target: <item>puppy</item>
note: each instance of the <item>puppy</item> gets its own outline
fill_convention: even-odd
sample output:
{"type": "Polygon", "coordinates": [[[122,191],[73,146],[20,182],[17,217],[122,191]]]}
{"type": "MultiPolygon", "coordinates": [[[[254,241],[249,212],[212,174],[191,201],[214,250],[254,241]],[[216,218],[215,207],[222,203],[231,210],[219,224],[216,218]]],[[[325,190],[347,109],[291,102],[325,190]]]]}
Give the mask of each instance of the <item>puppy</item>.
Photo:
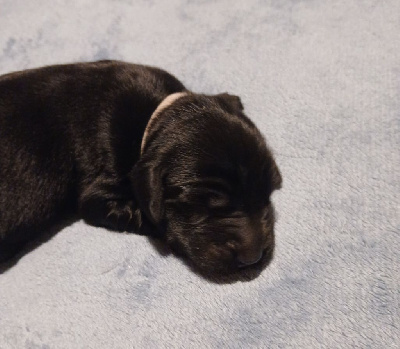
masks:
{"type": "Polygon", "coordinates": [[[115,230],[141,232],[159,237],[177,252],[189,258],[200,271],[225,274],[259,262],[272,249],[274,216],[270,198],[273,191],[281,187],[281,176],[271,153],[258,129],[245,115],[239,98],[228,94],[209,96],[190,92],[175,77],[160,69],[114,61],[52,66],[7,74],[0,78],[0,260],[6,260],[15,254],[26,242],[70,213],[76,213],[90,224],[115,230]]]}

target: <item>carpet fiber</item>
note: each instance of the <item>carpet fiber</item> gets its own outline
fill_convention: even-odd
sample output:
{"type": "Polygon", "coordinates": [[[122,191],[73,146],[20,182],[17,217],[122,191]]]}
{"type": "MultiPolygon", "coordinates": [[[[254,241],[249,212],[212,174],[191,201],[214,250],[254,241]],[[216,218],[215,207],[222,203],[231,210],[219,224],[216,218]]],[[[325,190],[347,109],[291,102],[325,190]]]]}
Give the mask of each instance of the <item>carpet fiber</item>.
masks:
{"type": "Polygon", "coordinates": [[[376,1],[341,0],[199,1],[187,0],[149,1],[121,0],[46,1],[0,0],[0,73],[51,64],[111,58],[159,66],[173,73],[193,91],[211,93],[227,91],[241,96],[248,114],[260,128],[274,151],[283,175],[283,189],[272,196],[278,213],[275,256],[271,264],[255,280],[216,284],[197,276],[182,260],[161,251],[145,237],[113,233],[78,222],[65,227],[51,239],[25,255],[11,268],[0,274],[0,348],[347,348],[398,348],[400,308],[399,172],[400,168],[400,4],[398,0],[376,1]]]}

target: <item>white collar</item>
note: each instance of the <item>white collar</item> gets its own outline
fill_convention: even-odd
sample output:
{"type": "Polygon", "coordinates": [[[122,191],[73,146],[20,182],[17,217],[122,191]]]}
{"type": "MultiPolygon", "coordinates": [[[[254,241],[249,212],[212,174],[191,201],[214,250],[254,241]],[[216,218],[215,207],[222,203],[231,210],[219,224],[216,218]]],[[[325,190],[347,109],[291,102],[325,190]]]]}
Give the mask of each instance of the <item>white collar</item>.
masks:
{"type": "Polygon", "coordinates": [[[146,126],[143,136],[141,144],[141,155],[143,152],[143,150],[148,137],[149,131],[151,126],[154,122],[154,120],[158,117],[161,112],[171,105],[177,100],[182,97],[188,94],[187,92],[177,92],[179,93],[174,93],[169,95],[164,99],[162,101],[158,106],[151,116],[146,126]]]}

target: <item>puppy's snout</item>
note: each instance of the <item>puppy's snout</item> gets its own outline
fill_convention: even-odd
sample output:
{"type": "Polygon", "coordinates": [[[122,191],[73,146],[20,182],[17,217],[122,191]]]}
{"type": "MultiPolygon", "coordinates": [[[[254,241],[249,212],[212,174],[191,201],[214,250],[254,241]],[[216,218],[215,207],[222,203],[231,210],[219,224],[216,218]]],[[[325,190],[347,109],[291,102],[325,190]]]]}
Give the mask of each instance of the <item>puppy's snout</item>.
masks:
{"type": "Polygon", "coordinates": [[[239,253],[236,258],[236,262],[238,267],[244,267],[258,263],[262,257],[263,253],[263,251],[261,250],[259,251],[258,251],[250,253],[239,253]]]}
{"type": "Polygon", "coordinates": [[[238,236],[238,242],[235,250],[236,254],[235,258],[237,267],[243,267],[251,265],[258,263],[261,259],[263,255],[264,247],[263,240],[262,227],[258,218],[246,217],[238,236]]]}

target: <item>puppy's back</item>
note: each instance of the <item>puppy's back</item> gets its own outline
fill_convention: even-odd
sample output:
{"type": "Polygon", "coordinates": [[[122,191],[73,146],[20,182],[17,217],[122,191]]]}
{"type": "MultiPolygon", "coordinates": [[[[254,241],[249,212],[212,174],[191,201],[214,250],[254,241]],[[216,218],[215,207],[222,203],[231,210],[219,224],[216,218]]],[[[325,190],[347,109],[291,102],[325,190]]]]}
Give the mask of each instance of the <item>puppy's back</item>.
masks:
{"type": "Polygon", "coordinates": [[[7,74],[0,77],[0,243],[6,239],[12,243],[28,239],[42,229],[54,218],[76,205],[77,195],[77,171],[81,167],[79,163],[83,161],[89,162],[88,153],[92,155],[90,161],[97,160],[99,147],[95,143],[101,109],[106,109],[107,101],[104,95],[110,87],[105,82],[115,82],[116,71],[129,64],[103,61],[99,62],[51,66],[7,74]]]}
{"type": "Polygon", "coordinates": [[[35,229],[39,229],[45,221],[50,220],[66,202],[67,194],[71,186],[73,163],[68,146],[65,141],[66,136],[57,117],[61,117],[54,114],[49,102],[52,98],[51,84],[43,78],[43,72],[39,69],[9,74],[0,77],[0,226],[0,238],[4,238],[7,234],[11,242],[17,242],[27,235],[33,234],[35,229]]]}

